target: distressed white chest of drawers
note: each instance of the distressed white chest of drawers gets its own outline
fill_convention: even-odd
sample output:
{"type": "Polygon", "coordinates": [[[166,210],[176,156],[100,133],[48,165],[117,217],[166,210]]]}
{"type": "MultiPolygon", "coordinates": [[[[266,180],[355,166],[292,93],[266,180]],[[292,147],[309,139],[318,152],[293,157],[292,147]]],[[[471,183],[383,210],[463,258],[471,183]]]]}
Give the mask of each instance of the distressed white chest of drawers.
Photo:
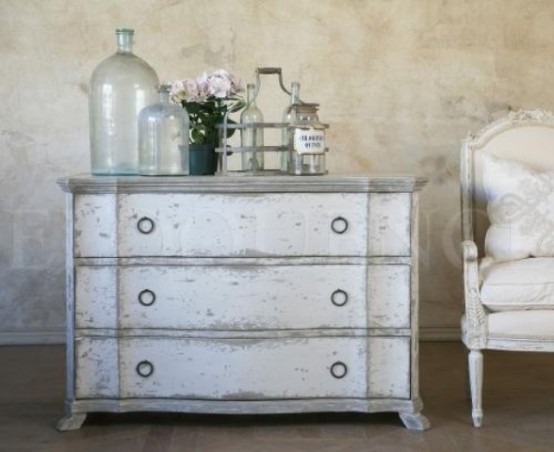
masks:
{"type": "Polygon", "coordinates": [[[67,198],[67,384],[66,415],[57,426],[61,430],[80,428],[88,412],[164,411],[210,413],[278,413],[332,411],[378,412],[395,410],[408,428],[427,429],[418,389],[418,279],[417,226],[418,192],[426,181],[413,177],[326,176],[322,177],[191,177],[169,178],[79,176],[58,180],[67,198]]]}

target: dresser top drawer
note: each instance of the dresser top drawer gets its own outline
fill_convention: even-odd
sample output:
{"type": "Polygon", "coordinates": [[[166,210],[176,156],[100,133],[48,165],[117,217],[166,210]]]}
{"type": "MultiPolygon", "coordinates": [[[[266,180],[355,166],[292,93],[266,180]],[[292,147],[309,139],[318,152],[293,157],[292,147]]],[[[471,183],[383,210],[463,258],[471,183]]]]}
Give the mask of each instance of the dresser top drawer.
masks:
{"type": "Polygon", "coordinates": [[[358,193],[381,192],[411,192],[421,190],[427,182],[425,178],[408,175],[385,175],[379,176],[357,175],[333,175],[310,177],[286,176],[236,177],[220,176],[152,177],[128,176],[122,177],[80,175],[72,177],[59,178],[57,182],[64,191],[72,193],[88,194],[143,193],[306,193],[358,193]]]}
{"type": "Polygon", "coordinates": [[[190,256],[201,257],[338,256],[410,256],[412,197],[410,193],[298,193],[230,194],[154,193],[156,194],[76,195],[74,202],[74,249],[76,257],[190,256]]]}

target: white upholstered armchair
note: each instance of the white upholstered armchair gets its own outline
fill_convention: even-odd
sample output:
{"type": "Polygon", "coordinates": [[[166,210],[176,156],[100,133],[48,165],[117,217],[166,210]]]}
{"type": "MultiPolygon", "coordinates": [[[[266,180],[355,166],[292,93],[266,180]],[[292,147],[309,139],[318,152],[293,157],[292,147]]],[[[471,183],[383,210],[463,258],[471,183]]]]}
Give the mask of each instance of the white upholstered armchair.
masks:
{"type": "Polygon", "coordinates": [[[554,116],[548,112],[537,110],[515,112],[492,123],[477,134],[464,140],[461,155],[463,258],[465,294],[465,311],[462,320],[462,338],[469,351],[469,369],[474,425],[481,426],[483,417],[482,402],[483,360],[482,349],[524,351],[554,351],[554,116]]]}

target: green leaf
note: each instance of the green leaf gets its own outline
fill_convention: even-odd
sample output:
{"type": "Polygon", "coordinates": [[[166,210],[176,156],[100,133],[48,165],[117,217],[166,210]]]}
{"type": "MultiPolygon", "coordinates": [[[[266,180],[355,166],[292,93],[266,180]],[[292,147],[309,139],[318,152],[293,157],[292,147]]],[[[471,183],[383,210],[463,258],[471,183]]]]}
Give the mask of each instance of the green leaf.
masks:
{"type": "Polygon", "coordinates": [[[192,143],[200,144],[204,143],[204,136],[201,132],[197,127],[195,127],[190,130],[190,134],[192,143]]]}

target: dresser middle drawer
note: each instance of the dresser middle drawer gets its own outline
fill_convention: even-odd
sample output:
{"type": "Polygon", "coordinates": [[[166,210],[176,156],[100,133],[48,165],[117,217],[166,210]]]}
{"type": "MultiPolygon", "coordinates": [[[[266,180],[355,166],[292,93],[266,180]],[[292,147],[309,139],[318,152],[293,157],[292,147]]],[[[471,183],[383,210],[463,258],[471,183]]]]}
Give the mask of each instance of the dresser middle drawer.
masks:
{"type": "Polygon", "coordinates": [[[229,330],[305,329],[320,328],[410,328],[410,267],[406,265],[350,265],[210,265],[186,266],[76,266],[76,298],[75,319],[77,328],[149,328],[229,330]]]}

